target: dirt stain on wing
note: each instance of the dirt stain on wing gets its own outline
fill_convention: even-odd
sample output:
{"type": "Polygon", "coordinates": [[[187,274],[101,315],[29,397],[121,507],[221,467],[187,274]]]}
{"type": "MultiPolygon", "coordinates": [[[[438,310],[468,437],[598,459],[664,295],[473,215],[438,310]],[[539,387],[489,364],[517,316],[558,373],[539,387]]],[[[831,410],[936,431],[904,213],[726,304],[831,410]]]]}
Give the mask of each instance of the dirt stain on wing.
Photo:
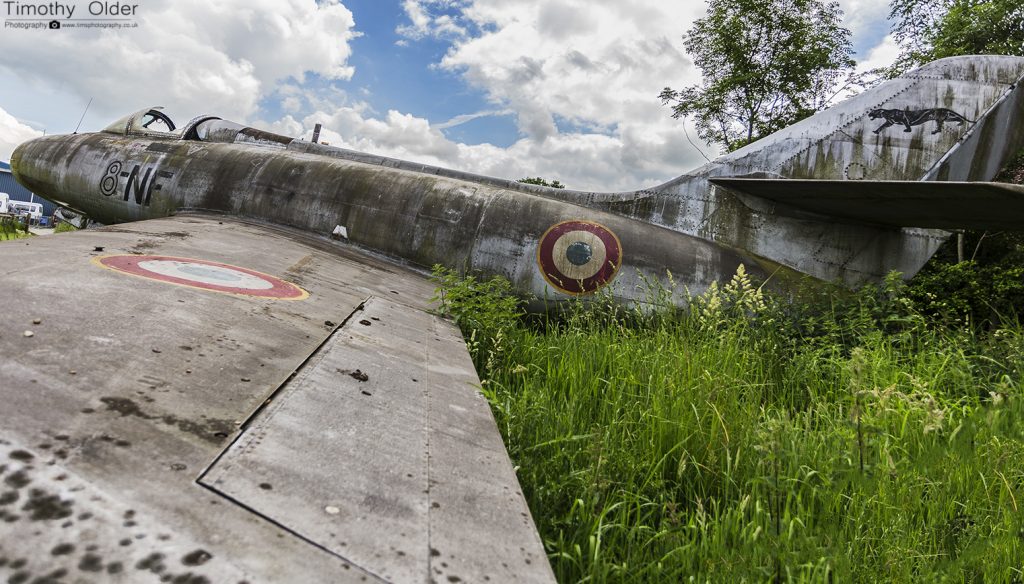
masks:
{"type": "Polygon", "coordinates": [[[122,417],[127,416],[132,416],[147,420],[159,421],[167,425],[174,426],[185,432],[192,434],[208,442],[219,443],[235,429],[231,420],[209,419],[193,420],[181,418],[172,414],[167,414],[160,416],[148,414],[136,403],[130,399],[110,396],[99,398],[107,410],[119,413],[122,417]]]}

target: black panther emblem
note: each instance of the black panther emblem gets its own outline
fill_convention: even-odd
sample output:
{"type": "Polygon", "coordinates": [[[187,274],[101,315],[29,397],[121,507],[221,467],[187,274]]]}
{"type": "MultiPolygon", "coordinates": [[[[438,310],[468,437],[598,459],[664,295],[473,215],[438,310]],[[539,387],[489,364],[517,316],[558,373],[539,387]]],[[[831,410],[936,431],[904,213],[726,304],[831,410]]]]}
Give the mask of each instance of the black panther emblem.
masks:
{"type": "Polygon", "coordinates": [[[868,114],[870,119],[885,118],[885,123],[872,132],[876,134],[889,127],[900,123],[905,126],[904,132],[911,132],[911,127],[931,121],[936,121],[936,129],[930,133],[935,134],[942,132],[945,121],[958,122],[961,126],[966,122],[974,123],[951,109],[938,108],[919,110],[911,110],[907,108],[902,110],[898,109],[873,109],[868,114]]]}

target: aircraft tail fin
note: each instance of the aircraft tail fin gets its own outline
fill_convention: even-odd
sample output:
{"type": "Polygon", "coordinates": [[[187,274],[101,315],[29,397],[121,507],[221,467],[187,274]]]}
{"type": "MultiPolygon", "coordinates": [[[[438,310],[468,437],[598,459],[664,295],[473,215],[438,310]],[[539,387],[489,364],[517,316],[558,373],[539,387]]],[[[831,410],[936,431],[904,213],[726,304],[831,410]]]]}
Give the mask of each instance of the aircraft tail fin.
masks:
{"type": "Polygon", "coordinates": [[[974,55],[937,60],[875,87],[716,160],[732,177],[762,172],[788,179],[988,181],[995,177],[1001,168],[1024,146],[1024,57],[974,55]]]}
{"type": "Polygon", "coordinates": [[[736,193],[751,207],[759,204],[746,197],[755,197],[774,203],[770,211],[778,215],[801,216],[811,213],[834,219],[892,227],[912,227],[946,229],[971,229],[1024,230],[1024,185],[984,182],[878,181],[762,179],[748,178],[713,178],[711,182],[736,193]]]}

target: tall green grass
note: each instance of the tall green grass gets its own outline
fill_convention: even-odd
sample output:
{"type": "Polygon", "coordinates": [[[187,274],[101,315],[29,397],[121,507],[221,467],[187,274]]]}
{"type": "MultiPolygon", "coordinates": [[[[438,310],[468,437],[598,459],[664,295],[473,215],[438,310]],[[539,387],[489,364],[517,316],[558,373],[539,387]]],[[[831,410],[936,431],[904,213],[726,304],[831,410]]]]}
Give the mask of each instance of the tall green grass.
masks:
{"type": "Polygon", "coordinates": [[[1024,582],[1024,452],[1020,374],[1024,361],[1024,331],[1015,323],[982,333],[962,323],[931,323],[916,312],[897,279],[855,294],[827,293],[810,302],[777,299],[761,293],[743,274],[693,300],[689,310],[674,309],[653,293],[655,308],[624,309],[602,300],[574,304],[563,313],[533,319],[522,315],[502,280],[480,281],[438,269],[441,310],[457,319],[463,330],[556,575],[563,582],[751,582],[774,581],[849,582],[1024,582]]]}

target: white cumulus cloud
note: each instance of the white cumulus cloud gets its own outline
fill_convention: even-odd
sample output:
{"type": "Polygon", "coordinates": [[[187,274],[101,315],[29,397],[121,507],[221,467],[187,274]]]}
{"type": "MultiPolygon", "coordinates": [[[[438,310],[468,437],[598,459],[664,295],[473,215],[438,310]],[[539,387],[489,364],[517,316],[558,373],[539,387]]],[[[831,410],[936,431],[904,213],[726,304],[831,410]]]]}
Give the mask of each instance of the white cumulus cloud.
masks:
{"type": "Polygon", "coordinates": [[[866,58],[858,63],[858,70],[864,71],[891,66],[895,62],[901,51],[899,46],[891,34],[885,36],[881,42],[870,50],[866,56],[866,58]]]}
{"type": "Polygon", "coordinates": [[[889,30],[887,18],[890,10],[889,0],[840,0],[839,3],[845,15],[843,24],[852,31],[855,37],[866,34],[873,29],[889,30]]]}
{"type": "Polygon", "coordinates": [[[82,102],[93,97],[93,114],[113,118],[149,105],[167,105],[184,115],[213,111],[241,119],[256,113],[261,97],[271,94],[278,84],[293,78],[301,83],[309,72],[328,79],[343,80],[350,78],[354,69],[346,62],[351,52],[348,42],[356,35],[352,13],[339,1],[291,0],[160,0],[140,4],[135,18],[139,28],[124,30],[78,29],[67,27],[60,31],[4,30],[0,37],[0,70],[8,83],[53,93],[70,94],[82,102]]]}
{"type": "MultiPolygon", "coordinates": [[[[374,110],[372,96],[346,83],[353,76],[351,41],[359,35],[352,13],[340,0],[155,0],[140,5],[135,30],[4,31],[0,38],[0,71],[9,82],[0,95],[65,94],[61,115],[72,127],[49,127],[51,132],[70,131],[89,97],[95,98],[88,119],[112,120],[134,109],[165,104],[178,119],[207,112],[289,135],[310,136],[314,122],[324,123],[322,139],[333,144],[506,178],[543,176],[579,189],[617,190],[657,184],[703,163],[716,150],[698,142],[692,125],[673,118],[657,96],[664,87],[680,88],[698,81],[700,75],[684,52],[681,37],[704,12],[704,3],[642,0],[403,0],[404,21],[395,24],[405,51],[415,51],[424,38],[446,42],[449,49],[432,66],[464,83],[452,91],[477,90],[490,104],[443,120],[430,120],[407,112],[374,110]],[[446,130],[488,115],[508,116],[516,122],[517,135],[499,140],[510,145],[464,144],[448,138],[446,130]],[[284,117],[260,123],[261,104],[271,103],[284,117]]],[[[857,35],[883,20],[886,0],[843,0],[848,23],[857,35]]],[[[870,63],[887,59],[885,42],[868,57],[870,63]]],[[[21,117],[43,117],[20,111],[21,117]]]]}
{"type": "Polygon", "coordinates": [[[0,161],[9,161],[11,154],[17,145],[27,140],[41,136],[42,132],[34,129],[20,122],[0,107],[0,161]]]}
{"type": "MultiPolygon", "coordinates": [[[[656,99],[665,86],[679,88],[699,81],[700,75],[686,55],[680,38],[706,10],[702,2],[668,3],[656,0],[638,0],[627,3],[610,0],[403,0],[408,22],[397,30],[410,42],[428,36],[449,40],[451,47],[436,66],[458,75],[471,86],[483,92],[500,115],[514,115],[519,132],[518,140],[508,148],[453,143],[439,131],[480,116],[472,112],[433,125],[393,111],[376,118],[368,117],[369,108],[351,108],[335,113],[326,108],[301,123],[307,136],[315,116],[333,130],[330,138],[348,147],[509,178],[540,175],[560,180],[577,189],[616,190],[661,182],[702,163],[717,150],[697,142],[693,126],[670,118],[668,109],[656,99]]],[[[887,0],[842,0],[846,24],[856,38],[878,33],[879,27],[886,27],[887,0]]],[[[891,55],[891,39],[886,39],[864,59],[869,64],[883,64],[891,55]]]]}
{"type": "Polygon", "coordinates": [[[400,46],[408,46],[407,38],[417,40],[428,36],[448,38],[462,38],[468,33],[465,27],[459,23],[457,18],[443,11],[464,8],[467,3],[465,0],[404,0],[402,6],[408,22],[397,27],[396,32],[406,38],[399,41],[400,46]]]}
{"type": "MultiPolygon", "coordinates": [[[[542,175],[580,189],[615,190],[661,182],[705,162],[701,153],[685,139],[682,122],[671,118],[669,110],[657,98],[664,86],[678,87],[698,81],[699,75],[683,51],[681,36],[704,11],[701,3],[668,3],[658,0],[612,1],[554,0],[405,0],[403,6],[410,22],[398,30],[412,40],[428,36],[450,40],[450,48],[436,66],[460,76],[467,84],[483,93],[497,115],[513,115],[520,135],[510,147],[458,144],[447,139],[440,130],[480,116],[473,112],[431,126],[424,120],[413,121],[395,111],[369,120],[352,111],[318,113],[345,145],[508,178],[542,175]]],[[[303,124],[308,134],[311,119],[303,124]]]]}

